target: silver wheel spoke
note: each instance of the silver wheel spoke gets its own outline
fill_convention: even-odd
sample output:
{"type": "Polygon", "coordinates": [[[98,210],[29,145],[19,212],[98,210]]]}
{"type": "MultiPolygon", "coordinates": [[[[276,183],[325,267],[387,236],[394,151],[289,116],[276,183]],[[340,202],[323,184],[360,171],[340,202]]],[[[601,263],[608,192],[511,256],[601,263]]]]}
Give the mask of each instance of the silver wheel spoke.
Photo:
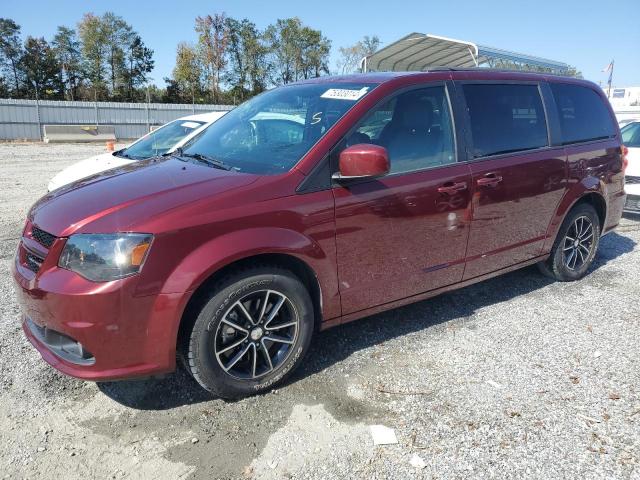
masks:
{"type": "Polygon", "coordinates": [[[588,248],[582,244],[581,245],[580,243],[579,248],[584,250],[584,252],[588,255],[590,252],[589,248],[588,248]]]}
{"type": "Polygon", "coordinates": [[[265,322],[265,328],[269,328],[268,327],[270,323],[275,317],[284,303],[287,297],[281,296],[277,303],[273,306],[265,322]]]}
{"type": "Polygon", "coordinates": [[[261,351],[263,355],[263,356],[267,362],[269,367],[268,371],[274,370],[273,369],[273,364],[269,353],[267,348],[264,344],[264,341],[261,341],[261,351]]]}
{"type": "Polygon", "coordinates": [[[268,340],[274,342],[288,344],[293,344],[293,340],[290,340],[284,337],[273,335],[269,335],[264,337],[265,340],[268,340]]]}
{"type": "Polygon", "coordinates": [[[297,322],[293,321],[282,324],[271,326],[269,326],[269,330],[278,330],[284,328],[293,326],[297,324],[297,322]]]}
{"type": "MultiPolygon", "coordinates": [[[[581,240],[583,240],[592,229],[592,224],[588,222],[587,226],[582,233],[580,237],[581,240]]],[[[588,236],[592,236],[592,232],[591,234],[588,236]]]]}
{"type": "Polygon", "coordinates": [[[257,359],[258,355],[257,348],[254,344],[252,344],[253,354],[252,374],[253,379],[254,378],[256,377],[257,365],[257,359]]]}
{"type": "Polygon", "coordinates": [[[252,317],[249,313],[244,306],[241,301],[235,302],[234,307],[236,304],[250,322],[253,326],[254,325],[256,324],[252,317]]]}
{"type": "Polygon", "coordinates": [[[575,266],[577,262],[577,250],[574,250],[574,252],[572,266],[571,268],[575,268],[575,266]]]}
{"type": "Polygon", "coordinates": [[[258,317],[258,322],[262,321],[262,320],[264,316],[270,292],[271,291],[267,290],[262,304],[260,313],[258,317]]]}
{"type": "Polygon", "coordinates": [[[568,236],[565,237],[565,242],[567,241],[574,242],[575,240],[575,238],[572,238],[568,236]]]}
{"type": "Polygon", "coordinates": [[[248,330],[241,326],[229,320],[227,319],[229,318],[225,318],[222,320],[222,324],[223,323],[238,331],[240,331],[246,334],[248,334],[248,330]]]}
{"type": "Polygon", "coordinates": [[[572,249],[568,256],[567,257],[567,261],[566,259],[567,265],[570,269],[571,267],[571,262],[575,255],[575,249],[572,249]]]}
{"type": "Polygon", "coordinates": [[[240,345],[247,337],[246,335],[245,337],[244,337],[238,341],[226,347],[218,352],[218,355],[221,355],[230,350],[240,345]]]}
{"type": "Polygon", "coordinates": [[[227,365],[223,366],[224,371],[228,371],[240,361],[248,351],[251,348],[252,344],[248,344],[233,357],[227,365]]]}
{"type": "Polygon", "coordinates": [[[581,244],[582,243],[588,240],[593,237],[593,233],[590,234],[580,239],[581,244]]]}
{"type": "MultiPolygon", "coordinates": [[[[584,256],[581,249],[578,248],[576,257],[576,259],[578,254],[579,255],[581,260],[581,266],[584,262],[584,256]]],[[[577,264],[577,259],[576,261],[577,264]]],[[[575,262],[574,265],[575,267],[575,262]]]]}

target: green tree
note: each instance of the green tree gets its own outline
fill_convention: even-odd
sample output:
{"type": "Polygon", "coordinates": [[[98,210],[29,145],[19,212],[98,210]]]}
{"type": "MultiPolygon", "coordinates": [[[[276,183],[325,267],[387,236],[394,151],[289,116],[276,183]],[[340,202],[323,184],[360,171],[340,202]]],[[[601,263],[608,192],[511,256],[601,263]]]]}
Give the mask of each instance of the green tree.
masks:
{"type": "Polygon", "coordinates": [[[90,82],[96,98],[110,98],[120,100],[128,99],[133,100],[147,95],[144,91],[136,93],[138,89],[148,83],[148,75],[154,68],[153,51],[146,46],[138,33],[121,17],[111,12],[107,12],[99,17],[90,13],[85,15],[78,26],[78,30],[81,42],[81,50],[86,77],[90,82]]]}
{"type": "Polygon", "coordinates": [[[100,17],[88,12],[78,24],[78,32],[81,43],[81,50],[83,61],[83,70],[91,85],[95,99],[106,95],[105,70],[105,66],[107,51],[107,43],[100,17]]]}
{"type": "Polygon", "coordinates": [[[303,27],[299,33],[300,38],[297,64],[301,75],[305,78],[318,77],[322,74],[328,74],[329,70],[328,63],[331,46],[330,40],[323,36],[321,31],[312,29],[308,27],[303,27]]]}
{"type": "Polygon", "coordinates": [[[172,83],[168,82],[167,90],[171,89],[170,94],[180,101],[188,96],[190,102],[195,103],[196,96],[201,92],[202,88],[203,68],[197,53],[196,48],[182,41],[177,48],[175,66],[172,73],[172,83]]]}
{"type": "Polygon", "coordinates": [[[223,70],[226,64],[226,59],[228,40],[228,31],[226,23],[226,15],[222,12],[221,14],[207,15],[203,17],[197,16],[195,23],[195,30],[198,34],[198,50],[205,68],[205,74],[210,87],[211,94],[214,102],[217,103],[220,98],[220,81],[223,70]]]}
{"type": "Polygon", "coordinates": [[[82,58],[80,50],[80,43],[77,38],[75,30],[64,26],[59,26],[52,42],[54,54],[59,65],[61,78],[66,87],[67,97],[71,100],[77,99],[77,90],[83,74],[82,69],[82,58]]]}
{"type": "Polygon", "coordinates": [[[29,96],[56,98],[60,98],[63,94],[64,88],[60,80],[59,73],[59,65],[57,61],[53,50],[44,38],[36,38],[28,36],[25,42],[24,52],[20,62],[20,68],[24,73],[26,88],[29,96]]]}
{"type": "Polygon", "coordinates": [[[303,78],[318,76],[329,71],[328,65],[331,43],[320,31],[304,26],[298,17],[283,19],[278,19],[275,24],[267,27],[264,35],[270,52],[273,72],[272,82],[276,84],[285,84],[303,78]]]}
{"type": "Polygon", "coordinates": [[[166,84],[162,97],[162,103],[183,103],[183,99],[178,82],[171,77],[165,77],[164,80],[166,84]]]}
{"type": "Polygon", "coordinates": [[[242,101],[251,96],[261,92],[267,87],[269,64],[267,58],[267,49],[263,43],[260,33],[255,24],[247,19],[239,21],[232,18],[227,18],[229,65],[226,80],[231,87],[234,96],[237,100],[242,101]]]}
{"type": "Polygon", "coordinates": [[[127,96],[129,100],[135,100],[134,95],[136,88],[144,86],[148,81],[148,75],[153,69],[154,65],[153,54],[153,50],[147,48],[139,35],[135,34],[128,48],[127,55],[127,60],[128,68],[125,74],[126,83],[128,88],[128,94],[127,96]]]}
{"type": "Polygon", "coordinates": [[[9,96],[9,89],[4,78],[0,75],[0,98],[4,98],[9,96]]]}
{"type": "Polygon", "coordinates": [[[278,85],[289,83],[297,79],[299,55],[299,47],[298,43],[300,35],[299,33],[302,26],[300,19],[296,18],[289,18],[287,19],[278,19],[274,25],[269,25],[264,33],[271,59],[273,75],[272,82],[278,85]]]}
{"type": "Polygon", "coordinates": [[[20,79],[19,62],[22,55],[22,46],[20,36],[20,26],[10,19],[6,18],[0,18],[0,68],[10,77],[13,84],[13,90],[17,96],[20,90],[20,79]]]}
{"type": "Polygon", "coordinates": [[[101,25],[102,35],[106,42],[106,48],[107,70],[111,94],[115,95],[119,87],[127,83],[127,73],[125,53],[132,44],[135,34],[132,27],[121,17],[116,15],[112,12],[106,12],[101,18],[101,25]]]}

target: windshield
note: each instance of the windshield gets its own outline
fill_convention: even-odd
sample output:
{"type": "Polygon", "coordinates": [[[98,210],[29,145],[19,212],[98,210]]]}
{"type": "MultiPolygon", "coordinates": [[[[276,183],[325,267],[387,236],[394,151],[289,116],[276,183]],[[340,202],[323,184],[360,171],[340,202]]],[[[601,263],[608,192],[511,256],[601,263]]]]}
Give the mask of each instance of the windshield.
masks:
{"type": "Polygon", "coordinates": [[[640,122],[634,122],[627,125],[621,129],[623,144],[629,147],[640,147],[640,122]]]}
{"type": "Polygon", "coordinates": [[[206,122],[179,119],[164,125],[158,129],[151,132],[129,147],[119,152],[117,156],[121,156],[134,159],[143,159],[164,154],[179,142],[202,126],[206,122]]]}
{"type": "Polygon", "coordinates": [[[233,170],[257,174],[275,174],[290,170],[323,135],[358,101],[373,89],[374,85],[343,83],[294,85],[274,89],[251,99],[227,114],[187,144],[183,153],[204,155],[223,163],[233,170]]]}

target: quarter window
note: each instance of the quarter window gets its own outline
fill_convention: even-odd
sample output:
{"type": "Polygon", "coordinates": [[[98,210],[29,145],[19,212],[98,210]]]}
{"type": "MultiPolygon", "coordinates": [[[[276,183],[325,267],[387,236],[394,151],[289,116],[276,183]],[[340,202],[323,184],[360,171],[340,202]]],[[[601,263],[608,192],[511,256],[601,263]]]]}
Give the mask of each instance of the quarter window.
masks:
{"type": "Polygon", "coordinates": [[[497,84],[464,84],[463,88],[470,119],[474,158],[535,149],[548,145],[547,129],[543,105],[537,85],[497,84]]]}
{"type": "Polygon", "coordinates": [[[551,83],[551,88],[557,108],[562,132],[563,144],[568,144],[608,138],[615,135],[616,131],[611,116],[600,95],[592,89],[578,85],[551,83]]]}
{"type": "Polygon", "coordinates": [[[397,96],[370,112],[351,135],[347,139],[345,146],[363,143],[370,143],[386,147],[389,156],[391,173],[407,172],[449,164],[455,162],[455,154],[453,124],[447,95],[444,87],[438,86],[408,91],[397,96]]]}

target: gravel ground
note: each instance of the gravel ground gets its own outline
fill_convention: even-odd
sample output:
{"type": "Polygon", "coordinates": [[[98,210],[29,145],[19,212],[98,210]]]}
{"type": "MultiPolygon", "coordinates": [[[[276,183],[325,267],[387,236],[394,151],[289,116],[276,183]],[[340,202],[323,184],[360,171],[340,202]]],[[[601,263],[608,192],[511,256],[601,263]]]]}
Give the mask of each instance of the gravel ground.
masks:
{"type": "Polygon", "coordinates": [[[0,379],[0,477],[11,478],[213,478],[300,479],[521,478],[640,479],[640,309],[638,305],[640,269],[640,221],[625,218],[618,230],[603,239],[594,269],[583,281],[568,284],[552,283],[531,267],[420,303],[375,316],[317,335],[308,359],[289,384],[272,393],[231,403],[207,396],[183,372],[161,380],[91,384],[64,377],[46,365],[21,334],[9,268],[27,209],[44,191],[48,179],[64,166],[103,150],[103,146],[2,144],[0,148],[0,379]],[[368,427],[379,423],[395,429],[399,444],[374,447],[368,427]]]}

